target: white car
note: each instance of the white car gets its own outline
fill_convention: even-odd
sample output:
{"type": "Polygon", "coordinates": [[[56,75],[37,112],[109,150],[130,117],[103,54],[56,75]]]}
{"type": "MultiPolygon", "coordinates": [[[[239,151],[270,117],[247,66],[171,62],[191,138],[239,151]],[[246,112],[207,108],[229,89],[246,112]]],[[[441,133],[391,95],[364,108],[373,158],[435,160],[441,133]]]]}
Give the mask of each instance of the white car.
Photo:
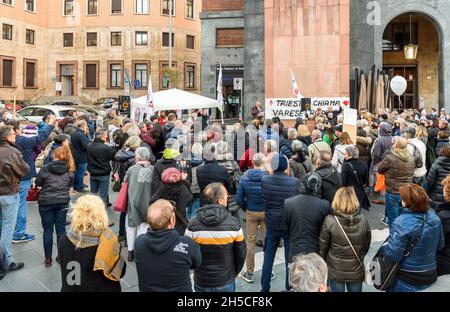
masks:
{"type": "Polygon", "coordinates": [[[21,115],[31,121],[38,123],[42,121],[42,117],[48,113],[54,114],[56,116],[57,120],[61,120],[68,115],[69,112],[75,110],[80,112],[87,113],[87,111],[81,108],[77,107],[58,106],[52,105],[36,105],[34,106],[29,106],[19,111],[21,115]]]}

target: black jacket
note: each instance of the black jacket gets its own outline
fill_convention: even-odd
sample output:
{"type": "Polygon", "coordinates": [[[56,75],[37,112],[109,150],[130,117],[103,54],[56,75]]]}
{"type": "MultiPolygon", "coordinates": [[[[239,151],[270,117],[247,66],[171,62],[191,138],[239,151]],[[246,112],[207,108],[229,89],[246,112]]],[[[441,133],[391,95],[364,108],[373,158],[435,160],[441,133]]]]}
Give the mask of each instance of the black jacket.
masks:
{"type": "MultiPolygon", "coordinates": [[[[164,171],[165,170],[169,168],[175,168],[180,169],[180,164],[178,160],[174,159],[167,159],[163,157],[163,158],[159,159],[154,166],[154,170],[152,180],[153,185],[159,185],[161,182],[161,176],[164,171]]],[[[186,161],[186,166],[184,169],[188,175],[186,180],[190,186],[192,180],[192,169],[189,161],[186,161]]]]}
{"type": "Polygon", "coordinates": [[[193,242],[190,238],[178,235],[177,231],[171,230],[153,231],[149,230],[145,235],[140,235],[135,242],[134,252],[140,292],[192,292],[192,288],[190,276],[190,271],[198,268],[201,263],[201,255],[199,246],[193,242]]]}
{"type": "Polygon", "coordinates": [[[440,219],[442,224],[445,240],[445,246],[442,250],[437,253],[437,259],[438,265],[437,270],[439,276],[446,275],[450,274],[450,203],[445,203],[440,205],[437,209],[437,215],[440,219]]]}
{"type": "Polygon", "coordinates": [[[87,147],[90,141],[89,139],[84,133],[81,129],[77,128],[76,129],[71,136],[71,139],[72,153],[76,164],[82,164],[87,163],[87,147]]]}
{"type": "Polygon", "coordinates": [[[121,149],[115,154],[114,158],[116,162],[116,166],[121,182],[124,178],[128,169],[135,164],[135,151],[131,149],[121,149]]]}
{"type": "Polygon", "coordinates": [[[329,164],[320,165],[316,170],[316,173],[320,175],[322,179],[320,194],[321,194],[321,198],[327,200],[328,200],[331,204],[337,191],[342,185],[341,178],[338,173],[333,167],[331,163],[329,164]]]}
{"type": "MultiPolygon", "coordinates": [[[[105,277],[102,270],[93,271],[94,264],[98,246],[89,247],[87,248],[77,249],[65,234],[64,235],[59,242],[58,247],[61,269],[62,287],[60,292],[121,292],[121,286],[119,281],[113,281],[105,277]],[[73,265],[68,265],[71,261],[80,264],[81,271],[79,275],[81,280],[79,285],[69,285],[67,281],[73,281],[74,269],[73,265]]],[[[122,273],[122,278],[126,273],[126,261],[122,273]]]]}
{"type": "Polygon", "coordinates": [[[211,161],[205,160],[203,164],[197,167],[197,180],[200,188],[200,192],[203,193],[204,189],[211,183],[216,182],[222,183],[227,189],[230,193],[232,188],[230,178],[228,172],[226,168],[218,164],[217,160],[213,160],[211,161]]]}
{"type": "Polygon", "coordinates": [[[163,133],[164,141],[166,141],[168,140],[170,136],[169,135],[173,129],[174,127],[174,123],[172,122],[168,122],[164,125],[163,129],[163,133]]]}
{"type": "Polygon", "coordinates": [[[327,215],[332,214],[332,210],[329,202],[312,195],[302,194],[286,200],[283,218],[283,223],[288,230],[290,251],[289,254],[289,262],[297,255],[303,253],[319,253],[319,238],[323,222],[327,215]]]}
{"type": "Polygon", "coordinates": [[[233,281],[241,271],[245,262],[246,252],[246,246],[242,229],[238,218],[232,216],[225,207],[218,205],[207,205],[202,207],[197,211],[197,215],[191,220],[185,235],[193,239],[200,247],[202,258],[202,263],[200,267],[195,270],[194,279],[195,283],[202,287],[221,287],[233,281]]]}
{"type": "Polygon", "coordinates": [[[38,205],[63,204],[68,204],[70,201],[70,188],[73,184],[74,178],[74,173],[69,173],[66,162],[58,160],[57,161],[53,161],[43,167],[38,174],[35,181],[36,185],[41,187],[41,189],[38,200],[38,205]]]}
{"type": "Polygon", "coordinates": [[[91,176],[106,176],[110,175],[111,171],[111,161],[114,160],[115,153],[113,149],[102,141],[100,140],[96,140],[88,144],[87,151],[87,169],[91,176]]]}
{"type": "Polygon", "coordinates": [[[445,203],[443,192],[443,187],[441,183],[450,173],[450,158],[446,157],[439,157],[433,164],[430,169],[428,173],[427,182],[427,191],[430,197],[431,203],[431,207],[436,209],[440,205],[445,203]]]}
{"type": "Polygon", "coordinates": [[[368,198],[365,192],[365,187],[368,183],[368,169],[366,164],[359,160],[352,159],[348,161],[346,159],[342,165],[341,178],[343,187],[353,186],[355,190],[358,200],[360,204],[360,208],[367,209],[371,206],[368,198]],[[355,176],[354,170],[357,172],[355,176]]]}

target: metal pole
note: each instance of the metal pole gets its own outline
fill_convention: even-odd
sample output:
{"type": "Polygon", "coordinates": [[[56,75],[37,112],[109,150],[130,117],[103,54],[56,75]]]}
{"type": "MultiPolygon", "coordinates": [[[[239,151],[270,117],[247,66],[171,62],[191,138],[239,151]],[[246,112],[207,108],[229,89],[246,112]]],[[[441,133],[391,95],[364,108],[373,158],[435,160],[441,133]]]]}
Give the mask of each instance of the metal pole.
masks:
{"type": "Polygon", "coordinates": [[[169,68],[173,67],[172,66],[172,22],[173,4],[173,0],[169,0],[169,68]]]}

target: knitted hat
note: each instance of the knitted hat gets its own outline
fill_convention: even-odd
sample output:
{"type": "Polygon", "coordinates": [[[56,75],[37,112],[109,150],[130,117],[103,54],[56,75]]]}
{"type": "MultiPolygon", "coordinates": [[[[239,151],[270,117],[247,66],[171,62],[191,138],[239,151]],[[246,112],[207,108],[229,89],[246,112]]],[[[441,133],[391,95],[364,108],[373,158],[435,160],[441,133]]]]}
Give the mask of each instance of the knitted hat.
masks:
{"type": "Polygon", "coordinates": [[[180,171],[176,168],[172,168],[174,167],[164,170],[161,176],[161,179],[163,183],[168,184],[172,184],[177,183],[182,180],[181,179],[182,175],[180,171]]]}
{"type": "Polygon", "coordinates": [[[286,157],[282,154],[275,153],[271,159],[271,168],[275,171],[281,172],[285,171],[288,167],[288,161],[286,157]]]}

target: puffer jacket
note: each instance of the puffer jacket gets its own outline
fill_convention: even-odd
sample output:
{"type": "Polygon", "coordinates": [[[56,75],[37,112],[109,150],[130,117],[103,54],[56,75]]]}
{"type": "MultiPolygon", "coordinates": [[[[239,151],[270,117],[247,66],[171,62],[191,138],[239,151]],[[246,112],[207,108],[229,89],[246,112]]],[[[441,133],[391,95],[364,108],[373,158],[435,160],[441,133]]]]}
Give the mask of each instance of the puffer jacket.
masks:
{"type": "Polygon", "coordinates": [[[216,204],[203,206],[197,211],[197,215],[191,220],[184,235],[194,240],[200,247],[202,258],[201,266],[195,270],[194,277],[195,283],[203,287],[221,287],[233,281],[243,268],[246,255],[246,246],[243,233],[239,219],[231,215],[225,207],[216,204]]]}
{"type": "MultiPolygon", "coordinates": [[[[356,257],[334,216],[329,215],[325,218],[320,235],[320,255],[326,261],[329,271],[329,278],[339,282],[361,282],[364,280],[365,270],[356,257]]],[[[353,214],[355,215],[347,215],[337,213],[336,216],[352,244],[361,262],[364,264],[364,259],[369,250],[371,241],[371,230],[367,218],[363,215],[353,214]]]]}
{"type": "Polygon", "coordinates": [[[433,164],[430,169],[428,174],[426,188],[431,200],[431,207],[435,209],[440,205],[445,203],[443,192],[443,187],[441,183],[446,177],[450,175],[450,157],[439,157],[433,164]]]}
{"type": "Polygon", "coordinates": [[[259,212],[264,211],[264,203],[262,194],[261,179],[268,174],[265,171],[257,169],[250,169],[242,176],[239,184],[236,196],[237,203],[244,211],[248,209],[250,211],[259,212]]]}
{"type": "Polygon", "coordinates": [[[114,158],[116,162],[117,171],[119,175],[120,180],[123,181],[125,176],[128,169],[135,164],[135,150],[129,149],[125,149],[125,148],[120,150],[115,154],[114,158]]]}
{"type": "Polygon", "coordinates": [[[357,136],[357,139],[356,146],[359,152],[359,160],[360,160],[366,164],[368,164],[368,162],[371,156],[370,153],[370,146],[372,143],[372,138],[368,137],[357,136]]]}
{"type": "Polygon", "coordinates": [[[393,194],[399,194],[399,188],[404,184],[413,182],[413,180],[415,169],[415,161],[413,157],[406,148],[404,149],[396,149],[391,152],[387,154],[385,158],[378,168],[378,173],[385,174],[386,180],[386,192],[393,194]]]}
{"type": "Polygon", "coordinates": [[[374,142],[371,152],[372,160],[374,165],[377,165],[383,161],[385,157],[392,147],[392,141],[391,130],[390,126],[386,123],[382,123],[379,130],[379,134],[378,138],[374,142]]]}
{"type": "Polygon", "coordinates": [[[318,167],[315,172],[320,176],[322,180],[321,187],[319,191],[321,198],[327,200],[331,203],[334,199],[335,195],[337,191],[342,185],[341,178],[337,171],[333,167],[331,163],[327,164],[323,164],[318,167]]]}
{"type": "Polygon", "coordinates": [[[445,246],[442,250],[437,253],[438,271],[438,276],[446,275],[450,274],[450,203],[446,203],[439,206],[437,214],[441,221],[443,229],[445,241],[445,246]]]}
{"type": "Polygon", "coordinates": [[[35,181],[36,185],[41,187],[41,189],[38,200],[38,205],[61,204],[68,204],[70,201],[70,188],[73,184],[74,178],[74,173],[69,171],[65,161],[58,160],[51,162],[40,170],[35,181]]]}
{"type": "Polygon", "coordinates": [[[289,139],[282,138],[280,141],[280,153],[284,155],[290,159],[292,156],[292,140],[287,140],[289,139]]]}
{"type": "Polygon", "coordinates": [[[0,196],[15,195],[19,190],[18,183],[19,185],[19,179],[24,177],[29,174],[29,166],[23,158],[21,153],[17,146],[12,145],[5,141],[0,141],[0,196]]]}
{"type": "Polygon", "coordinates": [[[417,237],[420,233],[424,218],[424,214],[416,213],[405,207],[401,212],[400,216],[396,218],[390,230],[391,232],[388,238],[387,243],[383,248],[384,255],[391,261],[401,261],[400,266],[400,271],[413,272],[423,272],[435,270],[437,266],[436,256],[437,252],[443,249],[444,245],[444,237],[441,222],[437,215],[431,209],[427,213],[427,219],[420,240],[415,246],[410,255],[402,260],[404,252],[408,244],[417,237]]]}
{"type": "Polygon", "coordinates": [[[265,176],[261,179],[262,192],[265,210],[265,221],[266,225],[271,231],[282,234],[286,234],[287,230],[283,223],[284,204],[286,199],[298,195],[299,193],[300,184],[298,179],[288,176],[282,172],[275,171],[273,175],[265,176]]]}

